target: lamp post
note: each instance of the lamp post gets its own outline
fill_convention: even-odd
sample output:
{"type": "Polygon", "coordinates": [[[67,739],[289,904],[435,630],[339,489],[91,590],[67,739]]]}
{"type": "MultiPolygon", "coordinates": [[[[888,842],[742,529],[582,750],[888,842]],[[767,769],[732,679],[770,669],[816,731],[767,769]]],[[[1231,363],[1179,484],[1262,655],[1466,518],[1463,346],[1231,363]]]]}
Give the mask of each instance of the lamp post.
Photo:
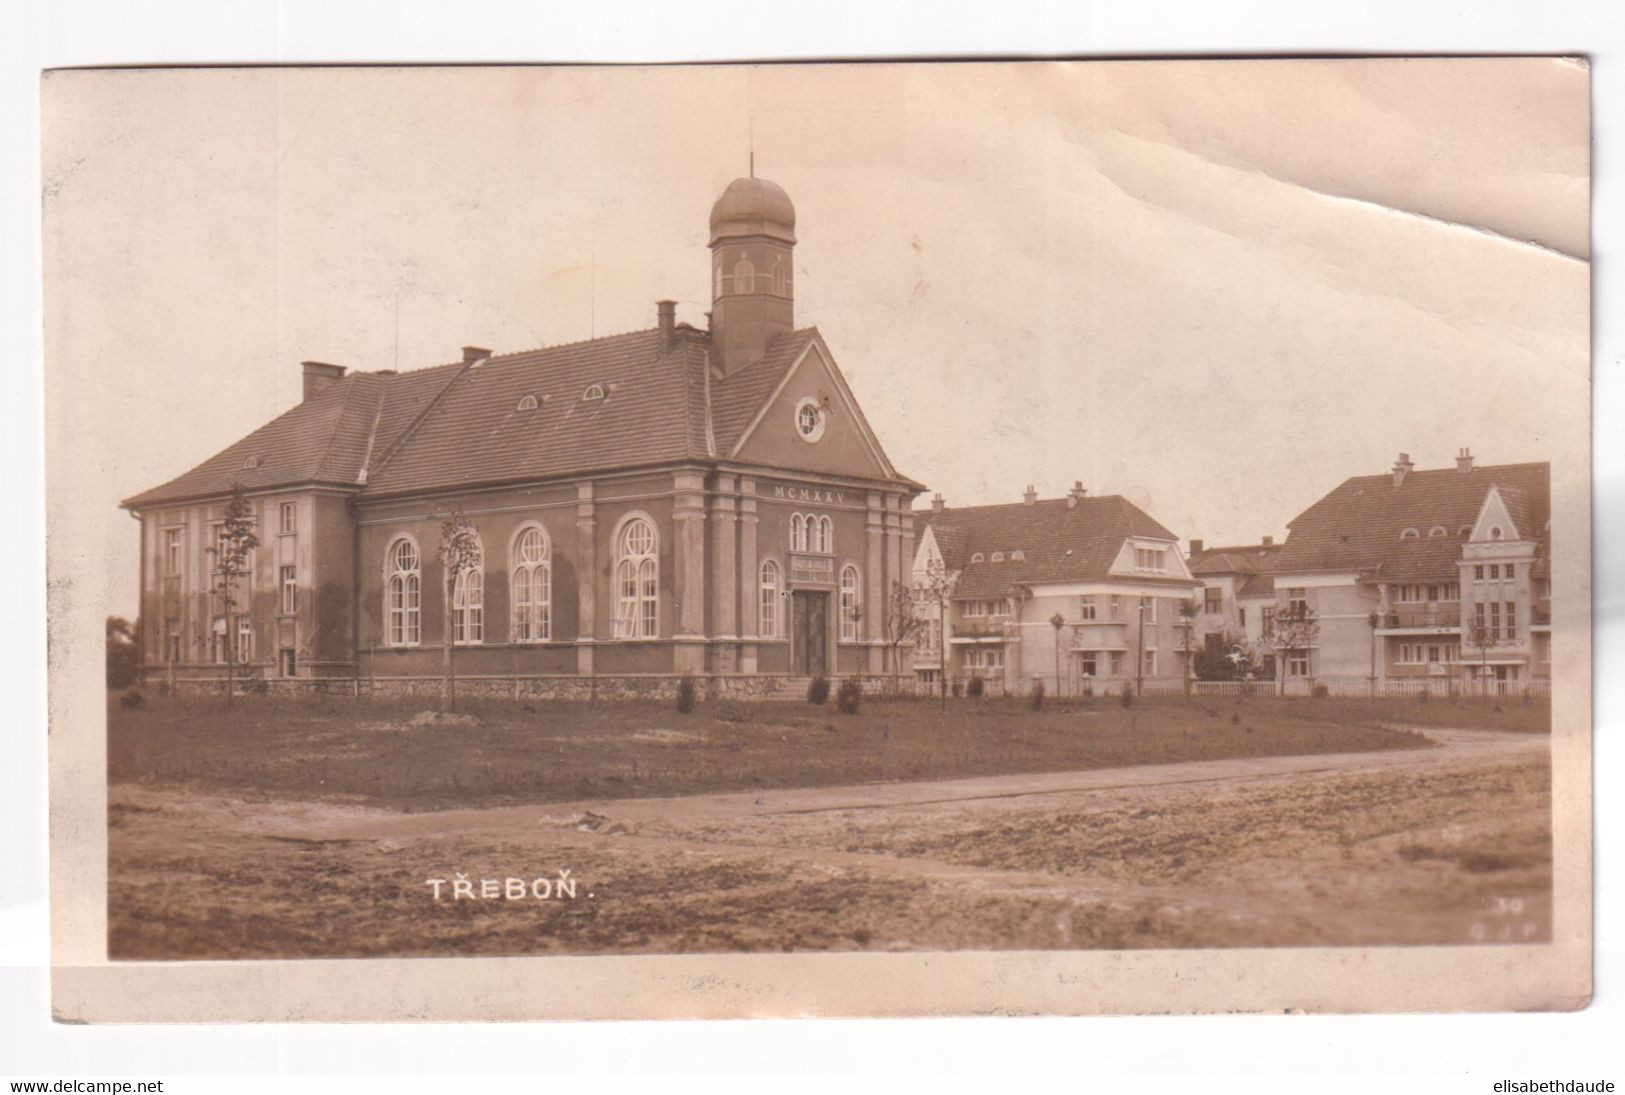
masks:
{"type": "Polygon", "coordinates": [[[1058,610],[1049,620],[1054,632],[1054,654],[1056,689],[1057,696],[1062,695],[1060,671],[1060,634],[1065,622],[1063,615],[1058,610]]]}
{"type": "Polygon", "coordinates": [[[1372,611],[1367,618],[1371,629],[1370,671],[1370,699],[1375,702],[1377,695],[1377,629],[1382,617],[1378,611],[1372,611]]]}
{"type": "Polygon", "coordinates": [[[1136,696],[1143,696],[1143,683],[1144,651],[1143,636],[1146,605],[1143,595],[1138,601],[1138,632],[1135,652],[1136,656],[1136,696]]]}

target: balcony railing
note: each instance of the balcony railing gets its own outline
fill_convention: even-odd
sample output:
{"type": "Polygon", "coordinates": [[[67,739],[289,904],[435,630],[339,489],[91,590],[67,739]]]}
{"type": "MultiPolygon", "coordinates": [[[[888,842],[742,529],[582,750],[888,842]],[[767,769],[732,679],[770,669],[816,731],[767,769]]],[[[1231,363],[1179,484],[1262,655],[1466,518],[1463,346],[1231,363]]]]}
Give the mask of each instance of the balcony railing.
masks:
{"type": "Polygon", "coordinates": [[[953,638],[1003,638],[1007,633],[1005,625],[999,624],[955,622],[952,626],[951,631],[953,638]]]}
{"type": "Polygon", "coordinates": [[[1388,628],[1459,627],[1461,622],[1461,612],[1458,606],[1446,608],[1406,610],[1389,612],[1383,619],[1381,626],[1388,628]]]}

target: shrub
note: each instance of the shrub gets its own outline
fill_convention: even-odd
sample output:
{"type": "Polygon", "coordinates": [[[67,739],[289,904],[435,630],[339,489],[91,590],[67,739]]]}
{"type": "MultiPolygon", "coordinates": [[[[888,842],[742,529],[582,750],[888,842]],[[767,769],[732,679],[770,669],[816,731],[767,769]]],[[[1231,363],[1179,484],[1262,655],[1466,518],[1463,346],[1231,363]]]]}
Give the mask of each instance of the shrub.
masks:
{"type": "Polygon", "coordinates": [[[973,677],[967,682],[966,689],[967,695],[972,698],[981,698],[984,693],[985,683],[981,677],[973,677]]]}
{"type": "Polygon", "coordinates": [[[1311,694],[1312,698],[1321,699],[1329,698],[1329,687],[1323,684],[1317,684],[1312,687],[1311,694]]]}
{"type": "Polygon", "coordinates": [[[855,678],[847,678],[842,681],[837,692],[837,703],[840,710],[844,713],[850,715],[858,713],[862,698],[862,690],[861,683],[855,678]]]}
{"type": "Polygon", "coordinates": [[[128,709],[140,708],[145,702],[145,696],[137,689],[129,689],[121,694],[119,701],[121,707],[128,709]]]}
{"type": "Polygon", "coordinates": [[[694,710],[696,703],[696,687],[692,673],[685,673],[679,681],[676,698],[676,705],[679,713],[688,714],[694,710]]]}
{"type": "Polygon", "coordinates": [[[809,704],[822,706],[827,702],[829,695],[829,681],[825,676],[819,675],[811,679],[808,686],[807,697],[809,704]]]}
{"type": "Polygon", "coordinates": [[[1042,709],[1044,702],[1046,689],[1042,679],[1034,679],[1029,699],[1031,708],[1036,711],[1042,709]]]}
{"type": "Polygon", "coordinates": [[[1119,701],[1122,707],[1129,708],[1133,706],[1135,698],[1132,688],[1129,684],[1125,682],[1120,690],[1119,701]]]}

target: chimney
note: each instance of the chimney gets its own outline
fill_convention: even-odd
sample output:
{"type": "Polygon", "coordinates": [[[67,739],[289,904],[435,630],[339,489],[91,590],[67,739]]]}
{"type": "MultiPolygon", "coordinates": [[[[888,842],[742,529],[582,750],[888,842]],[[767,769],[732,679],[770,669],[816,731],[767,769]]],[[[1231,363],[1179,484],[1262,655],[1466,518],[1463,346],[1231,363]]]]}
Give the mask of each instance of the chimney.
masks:
{"type": "Polygon", "coordinates": [[[1274,539],[1272,535],[1264,535],[1261,541],[1262,546],[1268,547],[1274,545],[1274,539]]]}
{"type": "Polygon", "coordinates": [[[333,383],[343,378],[347,367],[314,361],[303,361],[302,365],[303,373],[303,390],[302,401],[308,401],[319,392],[333,383]]]}
{"type": "Polygon", "coordinates": [[[669,350],[675,345],[675,302],[670,300],[657,301],[658,327],[662,337],[662,344],[663,350],[669,350]]]}
{"type": "Polygon", "coordinates": [[[1467,446],[1460,449],[1456,460],[1456,464],[1458,472],[1463,473],[1468,473],[1472,471],[1473,467],[1473,458],[1467,446]]]}
{"type": "Polygon", "coordinates": [[[1392,469],[1394,488],[1399,488],[1410,471],[1414,469],[1414,464],[1410,459],[1409,454],[1401,452],[1392,469]]]}
{"type": "Polygon", "coordinates": [[[1201,554],[1204,549],[1204,540],[1192,538],[1189,542],[1189,556],[1194,557],[1201,554]]]}
{"type": "Polygon", "coordinates": [[[1037,493],[1033,485],[1029,484],[1026,488],[1023,494],[1023,503],[1030,506],[1035,504],[1037,499],[1037,493]]]}
{"type": "Polygon", "coordinates": [[[1087,490],[1083,488],[1081,480],[1075,481],[1071,489],[1068,494],[1068,509],[1073,508],[1077,505],[1078,501],[1087,496],[1087,490]]]}
{"type": "Polygon", "coordinates": [[[944,500],[941,492],[936,492],[931,499],[931,507],[933,514],[941,514],[944,509],[944,500]]]}
{"type": "Polygon", "coordinates": [[[489,358],[491,354],[490,350],[474,346],[463,346],[462,351],[462,360],[465,365],[475,364],[489,358]]]}

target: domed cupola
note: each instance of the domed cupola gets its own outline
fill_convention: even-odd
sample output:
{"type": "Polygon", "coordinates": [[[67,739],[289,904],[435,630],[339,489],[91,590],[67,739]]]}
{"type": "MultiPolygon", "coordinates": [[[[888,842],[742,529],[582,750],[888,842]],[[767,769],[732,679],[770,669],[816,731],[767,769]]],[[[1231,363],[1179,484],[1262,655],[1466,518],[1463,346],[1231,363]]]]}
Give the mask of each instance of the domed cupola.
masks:
{"type": "Polygon", "coordinates": [[[752,177],[733,180],[714,204],[710,217],[713,299],[711,323],[713,361],[725,375],[742,369],[760,357],[773,337],[793,329],[793,247],[795,243],[795,210],[786,192],[772,181],[752,177]]]}
{"type": "Polygon", "coordinates": [[[722,239],[749,237],[765,237],[793,245],[796,241],[794,233],[795,211],[787,193],[778,185],[768,180],[751,177],[735,179],[714,204],[710,217],[710,242],[713,247],[722,239]]]}

